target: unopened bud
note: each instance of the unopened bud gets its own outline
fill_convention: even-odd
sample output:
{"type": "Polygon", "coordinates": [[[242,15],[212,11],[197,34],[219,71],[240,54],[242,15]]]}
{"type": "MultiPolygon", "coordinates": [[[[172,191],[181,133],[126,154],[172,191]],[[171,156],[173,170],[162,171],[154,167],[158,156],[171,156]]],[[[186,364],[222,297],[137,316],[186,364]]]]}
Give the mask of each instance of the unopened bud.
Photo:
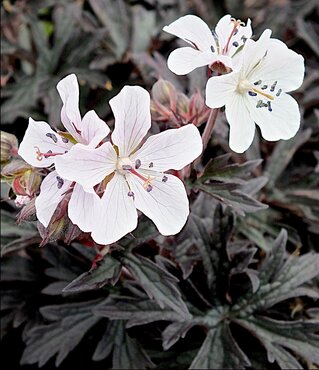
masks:
{"type": "Polygon", "coordinates": [[[177,98],[176,109],[177,114],[183,117],[187,116],[187,115],[189,111],[189,98],[184,94],[180,93],[177,98]]]}
{"type": "Polygon", "coordinates": [[[9,163],[4,166],[1,171],[1,176],[2,176],[9,180],[24,173],[24,172],[29,170],[33,168],[32,167],[24,161],[21,159],[15,159],[9,163]]]}
{"type": "Polygon", "coordinates": [[[4,163],[10,160],[12,157],[17,155],[18,147],[18,142],[16,137],[12,134],[2,131],[0,131],[1,139],[1,147],[0,154],[1,152],[0,159],[1,163],[4,163]]]}
{"type": "Polygon", "coordinates": [[[152,98],[159,103],[166,106],[171,107],[176,101],[177,94],[176,91],[175,87],[168,81],[161,79],[160,79],[153,85],[152,90],[152,98]]]}
{"type": "Polygon", "coordinates": [[[18,214],[17,217],[17,222],[18,224],[24,221],[34,221],[36,220],[36,216],[35,199],[37,198],[34,198],[28,202],[21,210],[18,214]]]}
{"type": "Polygon", "coordinates": [[[28,170],[27,170],[23,173],[22,174],[15,177],[12,182],[12,188],[15,194],[25,196],[33,197],[38,191],[42,180],[42,176],[38,173],[36,169],[30,169],[28,170]]]}

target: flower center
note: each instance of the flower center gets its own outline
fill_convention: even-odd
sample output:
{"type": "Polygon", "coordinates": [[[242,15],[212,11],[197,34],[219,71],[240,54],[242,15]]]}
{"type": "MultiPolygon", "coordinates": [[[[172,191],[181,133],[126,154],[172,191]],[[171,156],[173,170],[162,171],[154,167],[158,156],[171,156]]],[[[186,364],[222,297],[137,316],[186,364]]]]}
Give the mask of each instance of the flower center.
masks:
{"type": "MultiPolygon", "coordinates": [[[[133,163],[129,157],[118,157],[117,163],[116,165],[117,171],[121,174],[125,176],[128,171],[143,181],[143,186],[147,192],[150,192],[153,188],[152,184],[151,184],[155,177],[151,176],[147,176],[147,177],[144,176],[139,172],[136,170],[141,166],[141,162],[138,158],[133,165],[133,163]]],[[[128,196],[132,196],[134,195],[130,195],[128,196]]]]}
{"type": "Polygon", "coordinates": [[[277,86],[278,81],[274,81],[271,85],[263,84],[262,80],[255,81],[254,83],[250,83],[247,79],[240,81],[237,86],[237,91],[241,94],[248,93],[249,97],[256,97],[261,98],[257,101],[256,108],[260,108],[267,107],[268,111],[272,112],[271,101],[273,101],[283,93],[281,88],[278,89],[277,86]]]}

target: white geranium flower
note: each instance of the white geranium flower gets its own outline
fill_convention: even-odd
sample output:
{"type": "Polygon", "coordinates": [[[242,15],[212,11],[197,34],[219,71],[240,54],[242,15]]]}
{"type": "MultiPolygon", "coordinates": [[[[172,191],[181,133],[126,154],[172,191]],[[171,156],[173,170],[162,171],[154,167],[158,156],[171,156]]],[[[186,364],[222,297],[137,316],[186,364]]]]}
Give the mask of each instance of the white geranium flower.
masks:
{"type": "MultiPolygon", "coordinates": [[[[79,88],[76,76],[72,74],[63,79],[58,83],[57,88],[63,103],[61,114],[61,120],[68,133],[56,132],[45,122],[41,121],[34,121],[31,117],[23,140],[20,145],[18,153],[26,162],[35,167],[47,168],[55,164],[56,158],[64,155],[72,148],[76,142],[94,148],[109,134],[109,128],[97,115],[94,111],[89,111],[82,120],[79,109],[79,88]]],[[[84,231],[89,231],[91,219],[89,210],[92,204],[97,201],[98,197],[95,193],[90,194],[84,191],[82,187],[78,183],[73,186],[72,182],[65,179],[55,171],[53,171],[44,178],[40,188],[40,193],[35,202],[37,217],[42,224],[47,227],[56,208],[67,192],[72,191],[68,210],[70,219],[84,231]]]]}
{"type": "Polygon", "coordinates": [[[304,76],[304,61],[302,56],[287,48],[285,44],[278,40],[270,39],[271,31],[266,29],[257,42],[248,39],[242,53],[242,66],[239,71],[220,76],[211,77],[208,81],[206,88],[206,104],[213,109],[225,106],[226,117],[230,126],[230,147],[233,151],[241,153],[248,149],[253,140],[255,131],[255,123],[260,127],[262,136],[267,140],[274,141],[281,139],[290,139],[296,134],[300,125],[300,114],[298,104],[291,96],[285,93],[295,90],[302,84],[304,76]]]}
{"type": "Polygon", "coordinates": [[[150,103],[150,97],[148,92],[139,86],[125,86],[117,96],[110,100],[110,104],[115,117],[115,127],[111,138],[113,145],[109,142],[105,143],[96,149],[89,148],[79,144],[73,147],[69,153],[56,159],[56,168],[61,175],[71,181],[75,181],[84,186],[87,191],[94,192],[93,187],[102,182],[106,188],[94,215],[94,224],[91,237],[99,244],[111,244],[136,228],[138,215],[137,209],[153,220],[160,232],[164,235],[172,235],[178,233],[185,223],[189,213],[189,205],[185,188],[181,180],[175,176],[163,173],[169,169],[180,170],[199,156],[202,150],[202,142],[198,129],[191,124],[178,129],[171,129],[149,137],[140,148],[141,143],[151,126],[150,103]]]}
{"type": "Polygon", "coordinates": [[[169,25],[164,27],[163,30],[180,38],[192,45],[192,47],[184,47],[176,49],[169,55],[168,62],[168,68],[176,74],[181,75],[188,74],[196,68],[208,65],[211,69],[222,70],[236,69],[236,65],[233,58],[236,53],[252,35],[251,22],[249,18],[246,25],[239,20],[236,20],[229,15],[222,17],[217,24],[215,31],[211,31],[207,24],[199,17],[192,15],[187,15],[178,19],[169,25]]]}

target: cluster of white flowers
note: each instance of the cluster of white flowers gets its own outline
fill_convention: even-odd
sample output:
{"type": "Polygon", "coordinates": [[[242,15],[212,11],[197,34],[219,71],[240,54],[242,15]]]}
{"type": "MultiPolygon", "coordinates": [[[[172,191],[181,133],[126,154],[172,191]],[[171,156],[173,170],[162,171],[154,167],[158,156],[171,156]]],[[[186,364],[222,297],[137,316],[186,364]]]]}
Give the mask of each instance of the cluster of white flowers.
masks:
{"type": "Polygon", "coordinates": [[[250,19],[246,24],[227,15],[219,21],[214,31],[210,30],[206,23],[198,17],[191,15],[187,15],[180,18],[168,26],[164,27],[164,30],[181,38],[192,46],[179,48],[173,51],[168,58],[168,66],[175,74],[186,74],[199,67],[208,65],[212,71],[222,72],[227,74],[213,76],[208,80],[206,88],[206,104],[213,109],[225,106],[226,117],[230,127],[230,147],[233,151],[241,153],[247,150],[253,141],[255,130],[255,123],[259,126],[263,137],[267,140],[272,141],[292,138],[298,130],[300,125],[300,114],[297,102],[287,93],[300,87],[304,77],[304,61],[302,56],[287,48],[285,44],[279,40],[270,38],[271,30],[265,30],[257,42],[252,40],[252,32],[250,19]]]}
{"type": "Polygon", "coordinates": [[[126,86],[109,102],[115,117],[115,127],[109,141],[103,142],[110,132],[108,126],[91,110],[82,119],[79,110],[79,89],[76,75],[70,75],[60,81],[57,87],[63,103],[61,114],[61,120],[67,132],[54,132],[46,122],[36,122],[30,118],[28,128],[19,149],[19,154],[30,164],[35,167],[49,168],[54,165],[55,169],[46,176],[41,185],[40,192],[35,203],[38,220],[47,227],[58,205],[66,195],[70,196],[68,207],[68,215],[71,221],[85,232],[91,232],[92,237],[98,244],[111,244],[136,228],[139,210],[152,219],[160,232],[164,235],[172,235],[178,233],[186,222],[189,212],[188,197],[183,183],[178,177],[164,172],[171,170],[180,170],[199,156],[202,150],[202,141],[198,130],[192,123],[178,129],[173,129],[148,137],[142,146],[142,141],[151,127],[150,96],[146,90],[137,86],[126,86]]]}
{"type": "MultiPolygon", "coordinates": [[[[110,128],[91,110],[82,119],[79,109],[79,88],[76,76],[71,74],[58,83],[57,88],[63,103],[60,118],[67,132],[54,132],[46,122],[29,120],[29,125],[18,152],[25,161],[35,167],[50,169],[43,181],[35,203],[38,220],[47,228],[58,205],[68,196],[68,215],[71,221],[84,232],[89,232],[97,244],[111,244],[136,228],[139,210],[152,219],[162,235],[172,235],[178,233],[186,222],[189,212],[188,197],[183,183],[178,177],[166,172],[170,170],[180,170],[193,161],[201,154],[203,146],[199,131],[192,123],[177,129],[170,129],[145,139],[151,126],[150,97],[146,90],[137,86],[126,86],[109,102],[115,117],[114,130],[109,139],[110,128]]],[[[269,140],[287,139],[296,134],[300,124],[300,114],[296,101],[285,93],[299,87],[303,80],[304,70],[303,57],[288,49],[281,41],[270,38],[271,31],[266,30],[257,42],[251,40],[252,32],[250,21],[245,24],[227,15],[220,20],[213,32],[200,18],[187,14],[163,29],[181,38],[193,46],[180,48],[172,52],[168,59],[168,67],[177,74],[186,74],[198,67],[207,66],[218,74],[208,80],[206,90],[206,104],[212,108],[226,107],[226,116],[230,126],[230,147],[237,152],[243,152],[251,145],[255,131],[255,123],[260,127],[263,137],[269,140]]]]}

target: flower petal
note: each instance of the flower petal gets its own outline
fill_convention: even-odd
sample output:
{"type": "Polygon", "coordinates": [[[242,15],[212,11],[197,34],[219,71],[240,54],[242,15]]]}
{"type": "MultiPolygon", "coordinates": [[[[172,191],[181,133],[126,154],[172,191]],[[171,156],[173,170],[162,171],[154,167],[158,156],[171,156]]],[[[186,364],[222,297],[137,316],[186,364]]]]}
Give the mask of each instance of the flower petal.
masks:
{"type": "Polygon", "coordinates": [[[62,100],[63,104],[61,111],[61,120],[64,126],[67,130],[78,142],[82,142],[80,134],[81,130],[81,117],[79,109],[79,87],[76,75],[74,74],[70,74],[61,80],[57,85],[57,89],[62,100]]]}
{"type": "Polygon", "coordinates": [[[138,159],[141,161],[141,169],[157,171],[161,172],[171,169],[180,170],[198,157],[202,151],[202,140],[198,130],[192,123],[177,129],[170,129],[155,135],[150,136],[143,145],[131,158],[133,162],[138,159]]]}
{"type": "Polygon", "coordinates": [[[61,178],[56,171],[53,171],[47,175],[42,182],[40,189],[40,193],[37,197],[35,201],[36,212],[38,220],[46,227],[47,227],[58,205],[64,197],[65,193],[71,186],[71,182],[61,178]]]}
{"type": "Polygon", "coordinates": [[[225,105],[232,97],[236,90],[239,76],[239,74],[235,72],[224,75],[211,77],[208,81],[206,87],[206,105],[212,108],[219,108],[225,105]]]}
{"type": "Polygon", "coordinates": [[[106,123],[98,117],[95,111],[91,110],[92,111],[87,112],[83,118],[81,126],[82,128],[81,132],[81,136],[85,141],[85,142],[89,147],[94,148],[109,134],[110,130],[106,123]]]}
{"type": "Polygon", "coordinates": [[[204,51],[206,52],[199,51],[193,48],[187,47],[183,47],[175,50],[169,55],[167,62],[168,68],[174,73],[178,75],[185,75],[191,72],[195,69],[199,67],[205,66],[210,64],[214,61],[219,59],[210,51],[204,51]]]}
{"type": "Polygon", "coordinates": [[[100,199],[98,195],[94,192],[90,193],[85,191],[81,185],[75,184],[68,206],[68,213],[69,217],[73,224],[77,225],[83,232],[91,232],[94,224],[98,215],[100,199]]]}
{"type": "Polygon", "coordinates": [[[253,140],[255,132],[255,125],[248,109],[245,102],[245,97],[239,94],[234,94],[232,100],[226,106],[226,117],[230,126],[229,141],[229,145],[232,150],[238,153],[242,153],[247,150],[250,146],[253,140]]]}
{"type": "Polygon", "coordinates": [[[43,156],[38,157],[37,152],[45,153],[49,152],[54,153],[64,153],[71,148],[73,144],[60,136],[59,134],[52,130],[50,126],[45,121],[35,121],[31,118],[29,118],[29,123],[23,139],[19,147],[18,154],[29,164],[35,167],[45,168],[51,166],[55,161],[58,156],[50,156],[46,158],[43,156]]]}
{"type": "Polygon", "coordinates": [[[184,184],[176,176],[165,174],[166,182],[162,181],[163,176],[154,179],[152,182],[153,189],[148,193],[143,186],[143,181],[134,175],[129,174],[127,177],[132,191],[133,191],[135,200],[134,201],[136,207],[154,222],[159,231],[163,235],[175,235],[180,231],[186,222],[189,212],[189,204],[184,184]]]}
{"type": "Polygon", "coordinates": [[[300,126],[300,113],[298,103],[289,95],[284,93],[271,102],[272,111],[268,111],[267,107],[260,108],[256,108],[256,102],[252,99],[247,99],[249,102],[251,115],[254,120],[261,130],[262,136],[269,141],[276,141],[280,139],[286,140],[292,138],[297,132],[300,126]]]}
{"type": "Polygon", "coordinates": [[[261,80],[264,85],[271,86],[275,81],[279,81],[276,87],[276,92],[279,88],[285,92],[292,91],[300,87],[303,81],[305,72],[304,59],[302,56],[291,50],[283,43],[278,40],[270,39],[270,42],[266,57],[258,68],[253,71],[251,78],[255,81],[261,80]]]}
{"type": "Polygon", "coordinates": [[[247,39],[251,38],[252,34],[251,22],[249,18],[245,26],[240,26],[235,34],[229,39],[233,32],[234,30],[234,24],[231,20],[231,15],[226,15],[220,19],[216,26],[215,31],[219,41],[222,50],[224,49],[228,43],[228,49],[227,54],[232,55],[236,52],[238,48],[244,44],[247,39]]]}
{"type": "Polygon", "coordinates": [[[132,197],[128,196],[129,188],[124,176],[119,174],[115,174],[112,180],[108,184],[104,193],[100,201],[100,207],[99,214],[94,217],[94,228],[92,232],[92,238],[99,244],[104,244],[102,245],[110,244],[115,242],[136,228],[138,219],[136,207],[135,206],[132,197]]]}
{"type": "Polygon", "coordinates": [[[181,17],[169,25],[164,27],[163,30],[180,38],[189,43],[197,49],[203,51],[211,50],[211,45],[216,51],[216,44],[213,36],[210,29],[206,23],[200,18],[196,16],[192,15],[187,15],[182,17],[181,17]]]}
{"type": "Polygon", "coordinates": [[[103,180],[106,176],[114,171],[116,166],[117,156],[111,144],[108,142],[95,149],[89,148],[81,144],[75,144],[68,154],[59,157],[56,161],[56,169],[60,175],[62,177],[80,184],[88,191],[103,180]]]}
{"type": "Polygon", "coordinates": [[[114,114],[115,120],[115,128],[112,134],[112,141],[119,149],[120,157],[128,157],[139,145],[151,126],[150,101],[150,95],[146,90],[138,86],[124,86],[118,95],[111,99],[109,103],[114,114]]]}

